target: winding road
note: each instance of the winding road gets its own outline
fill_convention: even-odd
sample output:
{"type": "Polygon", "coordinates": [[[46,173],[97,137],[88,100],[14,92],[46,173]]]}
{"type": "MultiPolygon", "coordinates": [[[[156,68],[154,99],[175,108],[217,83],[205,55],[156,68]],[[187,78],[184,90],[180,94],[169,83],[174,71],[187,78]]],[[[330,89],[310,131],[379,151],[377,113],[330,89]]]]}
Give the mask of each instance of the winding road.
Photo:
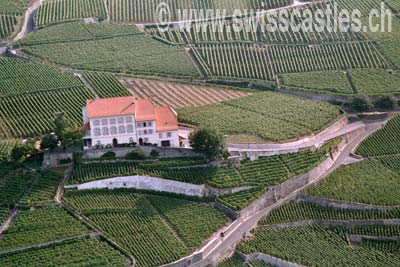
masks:
{"type": "Polygon", "coordinates": [[[20,32],[18,34],[14,39],[14,43],[15,42],[23,38],[33,31],[35,26],[34,23],[34,18],[36,10],[40,7],[42,1],[38,0],[33,0],[30,5],[25,12],[24,20],[23,25],[20,32]]]}
{"type": "Polygon", "coordinates": [[[239,242],[252,229],[257,226],[258,221],[264,217],[275,208],[280,206],[294,198],[301,191],[323,179],[346,162],[349,156],[365,138],[383,126],[386,122],[386,120],[376,121],[365,124],[364,130],[360,133],[347,144],[345,146],[339,153],[332,166],[326,172],[322,174],[315,180],[297,189],[285,197],[280,199],[275,203],[246,218],[239,218],[239,221],[233,231],[231,231],[223,238],[219,236],[209,241],[200,251],[206,248],[208,252],[205,256],[203,260],[192,265],[194,267],[205,267],[211,263],[218,262],[232,253],[239,242]]]}

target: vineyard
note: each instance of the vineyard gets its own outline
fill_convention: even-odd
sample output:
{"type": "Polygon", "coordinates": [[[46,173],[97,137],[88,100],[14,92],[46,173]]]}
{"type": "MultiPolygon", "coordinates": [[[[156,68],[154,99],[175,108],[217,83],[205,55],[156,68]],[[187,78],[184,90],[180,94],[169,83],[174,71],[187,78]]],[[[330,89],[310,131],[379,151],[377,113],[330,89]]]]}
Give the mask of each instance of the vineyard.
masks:
{"type": "Polygon", "coordinates": [[[245,186],[262,186],[264,187],[278,184],[294,176],[304,173],[308,171],[317,165],[325,158],[325,154],[329,151],[326,147],[316,152],[307,151],[291,154],[273,156],[261,158],[255,161],[242,161],[240,168],[228,167],[219,168],[213,167],[197,167],[180,160],[175,162],[180,162],[180,167],[186,166],[191,168],[174,168],[176,163],[172,162],[169,164],[164,162],[150,164],[145,162],[141,163],[125,162],[110,162],[79,164],[74,169],[71,177],[67,182],[70,184],[77,184],[107,178],[113,177],[135,175],[139,174],[197,184],[206,184],[219,188],[227,188],[245,186]]]}
{"type": "Polygon", "coordinates": [[[25,170],[19,169],[15,170],[10,166],[6,164],[0,164],[0,192],[1,190],[0,199],[0,205],[8,207],[14,207],[15,205],[20,199],[33,181],[31,175],[25,170]]]}
{"type": "Polygon", "coordinates": [[[200,205],[196,203],[166,197],[154,196],[147,197],[154,206],[168,221],[176,230],[178,235],[182,238],[182,240],[189,249],[194,249],[200,246],[202,243],[227,222],[227,218],[222,213],[218,212],[210,205],[200,205]],[[193,223],[194,220],[197,223],[193,223]]]}
{"type": "Polygon", "coordinates": [[[40,243],[48,242],[54,240],[60,240],[65,238],[77,236],[88,233],[88,229],[86,227],[79,223],[71,216],[67,212],[60,208],[47,208],[45,209],[41,209],[30,211],[23,211],[19,212],[16,219],[8,229],[0,241],[0,250],[22,247],[40,243]]]}
{"type": "Polygon", "coordinates": [[[121,36],[125,36],[138,34],[136,27],[132,25],[108,24],[86,24],[82,22],[71,22],[63,24],[59,24],[49,27],[40,30],[15,43],[15,46],[19,47],[52,43],[67,42],[85,41],[89,40],[109,38],[121,36]]]}
{"type": "Polygon", "coordinates": [[[27,5],[29,4],[30,0],[2,0],[0,3],[0,39],[4,39],[9,38],[15,35],[22,21],[22,14],[27,5]]]}
{"type": "Polygon", "coordinates": [[[400,90],[397,85],[400,83],[400,73],[391,73],[386,70],[351,70],[350,73],[353,82],[359,93],[370,95],[395,94],[399,94],[400,90]]]}
{"type": "Polygon", "coordinates": [[[56,69],[43,64],[39,64],[17,59],[0,57],[0,99],[3,99],[2,96],[13,95],[58,89],[66,89],[83,86],[80,80],[75,77],[71,74],[66,73],[62,73],[57,70],[56,69]]]}
{"type": "MultiPolygon", "coordinates": [[[[8,14],[0,13],[0,39],[6,38],[10,36],[15,32],[16,28],[17,25],[20,20],[20,17],[17,15],[8,14]]],[[[0,11],[1,13],[1,9],[0,11]]]]}
{"type": "Polygon", "coordinates": [[[257,188],[253,189],[227,195],[218,196],[217,201],[223,205],[233,210],[239,211],[243,209],[249,205],[251,203],[259,198],[265,191],[265,189],[261,188],[257,188]]]}
{"type": "Polygon", "coordinates": [[[318,220],[371,220],[400,218],[400,209],[395,209],[388,211],[361,211],[348,209],[332,208],[321,206],[306,202],[298,202],[292,201],[272,211],[260,224],[266,225],[300,221],[313,219],[318,220]]]}
{"type": "Polygon", "coordinates": [[[86,18],[106,18],[106,8],[103,0],[47,0],[44,4],[40,6],[37,12],[36,17],[36,26],[40,28],[51,24],[75,20],[86,18]]]}
{"type": "Polygon", "coordinates": [[[302,226],[300,227],[292,227],[280,229],[273,229],[266,227],[260,227],[253,231],[255,237],[249,240],[242,241],[238,246],[238,249],[245,254],[249,254],[255,252],[261,252],[286,260],[307,266],[339,266],[348,267],[361,266],[365,267],[388,266],[397,266],[400,259],[399,255],[394,255],[363,247],[358,246],[352,247],[348,245],[345,236],[346,231],[331,229],[319,226],[302,226]]]}
{"type": "Polygon", "coordinates": [[[161,43],[143,34],[136,34],[127,36],[78,42],[71,42],[53,43],[29,46],[23,49],[23,51],[35,57],[62,65],[83,70],[87,70],[129,73],[152,76],[156,74],[163,76],[196,77],[199,75],[197,70],[193,63],[182,47],[174,46],[161,43]],[[164,64],[164,62],[169,62],[169,64],[164,64]]]}
{"type": "Polygon", "coordinates": [[[342,166],[316,185],[306,190],[306,194],[318,197],[341,200],[345,201],[379,205],[400,205],[398,194],[400,187],[400,175],[387,167],[382,163],[371,160],[366,160],[359,163],[351,164],[346,166],[342,166]]]}
{"type": "Polygon", "coordinates": [[[193,248],[201,243],[226,222],[226,218],[222,214],[211,207],[204,204],[153,195],[149,196],[131,193],[127,190],[112,191],[104,190],[94,191],[67,191],[64,199],[66,203],[83,213],[83,215],[106,235],[132,254],[138,262],[139,266],[156,266],[174,261],[191,252],[193,248]]]}
{"type": "Polygon", "coordinates": [[[154,14],[155,14],[158,5],[162,2],[166,3],[171,11],[170,18],[171,21],[185,20],[184,18],[178,10],[191,9],[201,9],[205,10],[210,9],[226,9],[226,15],[228,16],[233,14],[234,9],[246,10],[263,8],[268,9],[280,7],[288,5],[293,2],[290,0],[266,0],[268,1],[254,0],[245,1],[237,0],[200,0],[202,1],[168,0],[164,1],[158,0],[154,1],[142,0],[135,1],[131,0],[107,0],[107,5],[109,9],[110,17],[112,21],[122,22],[145,23],[156,23],[154,14]]]}
{"type": "Polygon", "coordinates": [[[313,71],[333,70],[351,68],[383,68],[387,66],[387,62],[376,48],[372,42],[356,42],[354,43],[342,43],[324,44],[311,46],[307,45],[298,45],[294,46],[276,45],[264,46],[245,44],[198,45],[197,50],[201,58],[200,61],[204,61],[210,71],[209,75],[216,77],[226,77],[259,80],[271,80],[276,73],[306,72],[313,71]]]}
{"type": "MultiPolygon", "coordinates": [[[[57,188],[63,177],[63,175],[58,172],[51,170],[47,170],[40,173],[33,183],[29,191],[24,196],[21,200],[21,205],[25,205],[29,206],[34,205],[51,203],[54,202],[55,193],[57,188]]],[[[61,173],[63,173],[63,169],[61,169],[61,173]]]]}
{"type": "Polygon", "coordinates": [[[113,74],[105,73],[85,72],[83,75],[84,78],[92,87],[101,98],[114,97],[125,96],[129,96],[130,94],[128,90],[115,78],[113,74]]]}
{"type": "Polygon", "coordinates": [[[1,255],[0,258],[0,266],[18,267],[22,266],[39,267],[83,266],[98,266],[121,267],[125,266],[125,258],[117,251],[107,244],[96,239],[78,239],[76,240],[70,241],[57,245],[40,248],[17,253],[1,255]]]}
{"type": "Polygon", "coordinates": [[[223,88],[219,89],[212,87],[199,86],[187,84],[171,83],[158,81],[124,78],[119,79],[129,90],[135,97],[146,99],[151,99],[154,104],[158,106],[170,106],[177,108],[192,106],[201,106],[238,98],[251,94],[243,90],[229,90],[223,88]]]}
{"type": "Polygon", "coordinates": [[[84,105],[87,99],[93,99],[94,97],[90,90],[84,87],[75,87],[75,88],[40,91],[32,93],[0,97],[0,121],[3,121],[0,125],[0,135],[7,138],[14,137],[22,137],[33,136],[39,133],[43,133],[53,129],[53,121],[56,113],[60,112],[64,112],[69,123],[73,126],[80,126],[82,123],[81,109],[84,105]]]}
{"type": "Polygon", "coordinates": [[[367,157],[381,156],[385,155],[400,154],[400,145],[398,141],[400,137],[400,116],[395,116],[383,127],[363,141],[359,147],[357,148],[356,153],[362,156],[367,157]]]}
{"type": "MultiPolygon", "coordinates": [[[[307,31],[302,28],[295,32],[290,26],[288,31],[278,30],[276,31],[268,30],[267,25],[271,24],[267,15],[263,14],[256,21],[251,18],[236,19],[214,20],[207,24],[194,24],[189,27],[186,25],[179,25],[179,27],[170,27],[165,30],[161,31],[155,26],[146,26],[145,31],[170,43],[181,44],[191,43],[194,44],[214,44],[229,43],[290,44],[318,44],[330,42],[348,42],[361,41],[365,40],[365,36],[353,32],[349,30],[346,32],[330,32],[326,29],[320,32],[316,31],[307,31]],[[241,27],[244,29],[239,31],[241,27]]],[[[326,4],[317,3],[319,4],[309,4],[303,7],[287,8],[288,15],[293,16],[293,22],[300,24],[305,23],[307,17],[306,12],[310,12],[315,16],[316,10],[326,10],[326,4]]],[[[330,16],[329,21],[334,26],[334,18],[330,16]]],[[[335,21],[339,24],[341,22],[335,21]]]]}
{"type": "Polygon", "coordinates": [[[301,91],[323,93],[330,93],[350,95],[354,93],[353,92],[351,86],[347,78],[345,73],[342,71],[322,71],[318,72],[300,73],[283,74],[279,75],[281,79],[282,86],[288,89],[301,90],[301,91]],[[325,79],[321,79],[322,76],[325,79]]]}
{"type": "Polygon", "coordinates": [[[4,140],[0,140],[0,162],[8,159],[11,152],[15,145],[16,145],[20,142],[18,140],[14,139],[8,139],[4,140]]]}
{"type": "Polygon", "coordinates": [[[179,118],[181,122],[197,125],[217,127],[223,133],[228,135],[243,134],[254,135],[262,138],[267,141],[282,141],[316,133],[336,120],[342,112],[336,107],[290,96],[268,92],[264,92],[245,97],[236,100],[228,101],[204,107],[191,107],[178,110],[179,118]]]}

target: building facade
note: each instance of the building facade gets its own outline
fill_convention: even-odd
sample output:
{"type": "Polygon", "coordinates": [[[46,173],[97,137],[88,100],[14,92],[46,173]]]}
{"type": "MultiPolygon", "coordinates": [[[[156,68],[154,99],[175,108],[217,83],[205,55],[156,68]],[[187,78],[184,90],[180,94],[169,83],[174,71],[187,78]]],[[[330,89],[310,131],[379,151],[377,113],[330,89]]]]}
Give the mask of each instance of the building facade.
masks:
{"type": "Polygon", "coordinates": [[[88,100],[85,107],[82,110],[84,125],[81,127],[84,132],[84,148],[88,149],[94,146],[111,146],[116,147],[122,144],[130,144],[135,143],[139,145],[152,144],[164,147],[179,147],[178,124],[177,113],[172,107],[154,107],[150,100],[142,99],[137,99],[130,96],[128,97],[123,97],[88,100]]]}

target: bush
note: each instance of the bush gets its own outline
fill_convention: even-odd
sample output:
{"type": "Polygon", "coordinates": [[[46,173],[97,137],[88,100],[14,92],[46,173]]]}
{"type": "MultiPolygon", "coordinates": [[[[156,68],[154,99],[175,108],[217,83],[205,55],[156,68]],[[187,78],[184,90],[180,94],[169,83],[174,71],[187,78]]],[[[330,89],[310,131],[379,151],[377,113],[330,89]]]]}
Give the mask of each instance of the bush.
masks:
{"type": "Polygon", "coordinates": [[[100,157],[103,159],[114,159],[116,158],[116,154],[114,152],[110,151],[109,151],[105,153],[100,157]]]}
{"type": "Polygon", "coordinates": [[[65,159],[61,159],[59,162],[60,165],[67,164],[71,163],[72,161],[72,159],[71,158],[67,158],[65,159]]]}
{"type": "Polygon", "coordinates": [[[371,99],[367,96],[361,95],[354,98],[353,99],[351,103],[352,108],[357,111],[366,111],[373,108],[374,106],[371,101],[371,99]]]}
{"type": "Polygon", "coordinates": [[[153,149],[150,154],[151,157],[154,158],[158,158],[159,156],[159,152],[157,150],[153,149]]]}
{"type": "Polygon", "coordinates": [[[145,157],[144,152],[139,150],[140,151],[132,151],[126,154],[125,159],[130,160],[140,160],[145,159],[145,157]]]}
{"type": "Polygon", "coordinates": [[[397,99],[393,96],[389,96],[389,95],[381,98],[376,102],[375,106],[382,109],[388,110],[392,110],[396,108],[398,104],[398,103],[397,99]]]}

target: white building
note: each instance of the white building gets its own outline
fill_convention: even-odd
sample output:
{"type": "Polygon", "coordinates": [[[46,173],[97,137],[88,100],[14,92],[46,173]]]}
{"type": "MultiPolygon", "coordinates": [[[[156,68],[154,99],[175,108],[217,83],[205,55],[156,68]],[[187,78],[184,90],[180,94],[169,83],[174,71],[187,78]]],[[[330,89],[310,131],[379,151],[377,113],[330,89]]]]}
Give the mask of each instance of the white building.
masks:
{"type": "Polygon", "coordinates": [[[136,143],[140,145],[149,144],[156,144],[163,147],[179,147],[178,125],[177,114],[173,108],[169,107],[154,107],[150,100],[138,99],[130,96],[128,97],[122,97],[88,100],[85,107],[82,110],[84,123],[81,129],[85,132],[84,141],[84,148],[87,149],[97,145],[111,145],[115,147],[119,144],[123,144],[136,143]]]}

